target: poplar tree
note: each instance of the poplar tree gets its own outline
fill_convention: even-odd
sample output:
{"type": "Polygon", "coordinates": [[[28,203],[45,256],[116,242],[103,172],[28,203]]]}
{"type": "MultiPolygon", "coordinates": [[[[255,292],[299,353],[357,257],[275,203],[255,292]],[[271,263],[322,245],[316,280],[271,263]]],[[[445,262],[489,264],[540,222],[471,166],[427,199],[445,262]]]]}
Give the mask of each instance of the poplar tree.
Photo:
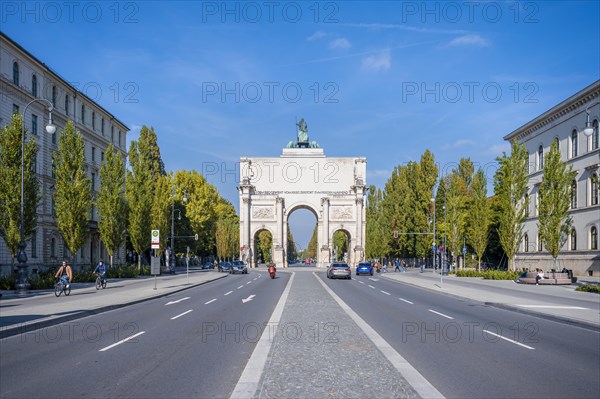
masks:
{"type": "Polygon", "coordinates": [[[110,257],[110,266],[113,267],[114,254],[122,243],[124,239],[124,231],[127,223],[127,208],[125,196],[125,165],[123,160],[119,151],[110,144],[105,153],[105,158],[100,170],[100,187],[96,203],[100,217],[98,225],[100,237],[105,246],[110,257]]]}
{"type": "Polygon", "coordinates": [[[571,228],[572,220],[568,213],[572,196],[572,181],[573,177],[572,166],[567,168],[566,164],[561,161],[558,147],[558,143],[555,139],[552,144],[549,152],[546,156],[541,183],[539,189],[539,196],[538,207],[539,211],[538,224],[538,229],[543,246],[548,250],[553,259],[553,268],[556,269],[556,260],[559,254],[561,248],[565,243],[571,228]]]}
{"type": "Polygon", "coordinates": [[[170,238],[171,214],[172,188],[172,178],[168,175],[158,175],[154,187],[154,194],[152,200],[151,223],[151,229],[160,231],[160,238],[159,251],[163,251],[167,247],[167,243],[170,238]]]}
{"type": "Polygon", "coordinates": [[[383,226],[381,226],[380,217],[382,210],[382,193],[381,189],[377,189],[374,185],[371,185],[367,194],[366,215],[366,224],[365,253],[366,259],[375,259],[383,255],[385,245],[384,240],[385,235],[383,226]]]}
{"type": "Polygon", "coordinates": [[[461,249],[463,246],[465,227],[464,197],[461,189],[462,185],[462,179],[455,170],[447,178],[445,187],[446,191],[446,224],[447,248],[455,259],[462,253],[461,249]]]}
{"type": "Polygon", "coordinates": [[[481,260],[489,241],[489,227],[491,223],[491,210],[490,203],[487,197],[487,183],[481,167],[475,175],[472,181],[471,192],[471,197],[468,208],[467,217],[467,237],[477,256],[478,260],[478,264],[477,269],[480,270],[481,260]]]}
{"type": "Polygon", "coordinates": [[[91,181],[87,176],[85,169],[85,159],[84,142],[80,133],[75,128],[73,121],[69,120],[65,126],[63,133],[59,136],[58,151],[53,154],[56,176],[54,197],[56,210],[56,224],[63,237],[65,244],[73,257],[83,244],[88,233],[88,223],[92,202],[91,181]]]}
{"type": "MultiPolygon", "coordinates": [[[[307,256],[310,258],[316,259],[317,257],[317,252],[320,248],[317,248],[318,244],[318,228],[316,225],[315,227],[307,248],[307,256]]],[[[270,237],[270,232],[269,235],[270,237]]],[[[259,238],[260,240],[260,235],[259,238]]]]}
{"type": "MultiPolygon", "coordinates": [[[[0,129],[0,235],[4,240],[12,256],[11,260],[14,265],[14,259],[19,249],[20,238],[21,168],[22,155],[21,151],[22,129],[22,115],[17,113],[12,116],[11,123],[0,129]]],[[[32,139],[25,143],[23,158],[23,172],[24,212],[23,223],[25,240],[29,237],[36,226],[36,210],[39,199],[39,183],[35,176],[34,166],[37,153],[36,141],[32,139]]]]}
{"type": "Polygon", "coordinates": [[[527,171],[528,155],[524,145],[519,145],[515,139],[512,143],[511,153],[509,157],[505,152],[502,157],[496,158],[500,165],[495,175],[494,182],[495,190],[498,200],[498,235],[502,246],[509,260],[509,269],[515,271],[514,257],[517,251],[523,236],[523,223],[528,205],[529,199],[526,195],[527,191],[527,171]]]}

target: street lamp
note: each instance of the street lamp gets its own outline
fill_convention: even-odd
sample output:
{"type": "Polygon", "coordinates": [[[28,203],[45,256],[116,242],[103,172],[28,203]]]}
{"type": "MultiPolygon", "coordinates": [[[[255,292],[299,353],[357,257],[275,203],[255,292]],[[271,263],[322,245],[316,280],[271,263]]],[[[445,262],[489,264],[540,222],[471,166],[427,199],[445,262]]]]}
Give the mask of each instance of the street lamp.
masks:
{"type": "Polygon", "coordinates": [[[590,136],[594,133],[594,130],[591,124],[590,119],[590,115],[589,106],[585,111],[587,115],[585,127],[582,131],[585,135],[589,137],[590,136]]]}
{"type": "Polygon", "coordinates": [[[434,270],[437,270],[436,263],[436,228],[435,211],[436,213],[435,206],[435,198],[433,197],[432,196],[431,201],[433,205],[433,242],[432,246],[433,256],[433,264],[434,270]]]}
{"type": "Polygon", "coordinates": [[[56,127],[52,121],[52,114],[53,106],[51,102],[43,98],[39,98],[31,101],[25,106],[22,116],[21,159],[21,183],[20,192],[21,196],[20,201],[20,236],[19,251],[17,255],[17,259],[19,263],[18,268],[18,277],[15,286],[18,296],[25,296],[30,286],[27,277],[27,257],[25,252],[26,244],[24,236],[24,157],[25,135],[25,115],[28,107],[35,102],[46,102],[48,107],[49,115],[48,125],[46,127],[46,132],[53,135],[56,131],[56,127]]]}

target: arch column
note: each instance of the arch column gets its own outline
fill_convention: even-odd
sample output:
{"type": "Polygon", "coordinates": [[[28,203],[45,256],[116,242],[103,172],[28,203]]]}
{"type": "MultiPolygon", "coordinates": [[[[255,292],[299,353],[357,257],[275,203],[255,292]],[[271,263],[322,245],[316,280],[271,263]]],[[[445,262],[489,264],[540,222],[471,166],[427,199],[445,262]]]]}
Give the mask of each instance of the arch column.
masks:
{"type": "Polygon", "coordinates": [[[331,262],[331,256],[329,234],[329,210],[330,202],[328,197],[321,198],[322,214],[322,223],[321,240],[319,243],[319,256],[318,263],[320,267],[324,267],[331,262]]]}
{"type": "Polygon", "coordinates": [[[281,197],[276,197],[276,236],[273,240],[273,261],[280,266],[284,265],[284,246],[283,248],[284,241],[283,236],[284,226],[284,216],[283,211],[284,199],[281,197]]]}

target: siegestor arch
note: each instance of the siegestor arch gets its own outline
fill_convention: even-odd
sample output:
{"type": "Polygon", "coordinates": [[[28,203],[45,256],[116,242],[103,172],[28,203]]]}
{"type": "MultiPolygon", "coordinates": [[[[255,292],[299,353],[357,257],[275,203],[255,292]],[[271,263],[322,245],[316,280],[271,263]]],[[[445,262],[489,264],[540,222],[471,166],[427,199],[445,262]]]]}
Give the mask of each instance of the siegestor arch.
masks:
{"type": "Polygon", "coordinates": [[[254,247],[257,234],[260,230],[268,230],[273,238],[272,252],[275,263],[279,266],[287,266],[287,237],[289,216],[298,209],[306,209],[315,215],[317,222],[317,267],[327,267],[331,261],[331,253],[333,242],[333,232],[338,229],[343,229],[349,237],[349,262],[355,263],[364,257],[364,241],[366,226],[365,200],[367,191],[365,158],[326,158],[322,148],[306,147],[284,148],[281,157],[261,158],[240,158],[240,183],[238,189],[240,200],[240,258],[250,259],[252,268],[257,252],[254,247]]]}

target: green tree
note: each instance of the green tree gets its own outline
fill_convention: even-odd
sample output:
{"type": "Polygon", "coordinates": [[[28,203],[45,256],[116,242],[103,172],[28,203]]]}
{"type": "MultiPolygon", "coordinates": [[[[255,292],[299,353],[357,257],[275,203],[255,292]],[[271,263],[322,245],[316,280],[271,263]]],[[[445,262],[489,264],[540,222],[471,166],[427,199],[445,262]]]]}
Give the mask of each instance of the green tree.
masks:
{"type": "Polygon", "coordinates": [[[383,194],[381,190],[372,185],[369,189],[367,196],[366,211],[366,220],[365,255],[367,259],[372,259],[381,257],[384,251],[384,228],[380,223],[380,218],[383,194]]]}
{"type": "Polygon", "coordinates": [[[549,252],[553,259],[553,268],[556,269],[556,260],[562,247],[566,241],[572,225],[572,220],[568,213],[572,196],[572,183],[573,175],[572,166],[567,167],[560,159],[560,152],[558,148],[558,143],[555,139],[552,144],[549,152],[546,156],[541,183],[539,189],[539,197],[538,206],[539,212],[538,223],[538,227],[541,240],[544,246],[549,252]]]}
{"type": "MultiPolygon", "coordinates": [[[[22,129],[22,115],[13,113],[11,123],[0,129],[0,235],[4,240],[13,257],[12,263],[19,249],[20,238],[21,168],[22,155],[21,151],[22,129]]],[[[35,140],[31,139],[25,143],[23,161],[23,174],[24,212],[23,223],[25,240],[29,237],[35,228],[37,222],[36,217],[36,208],[39,201],[39,185],[35,175],[34,165],[37,154],[37,148],[35,140]]]]}
{"type": "Polygon", "coordinates": [[[288,227],[287,232],[287,258],[290,260],[294,260],[296,259],[298,255],[295,241],[294,240],[293,236],[290,229],[288,227]]]}
{"type": "Polygon", "coordinates": [[[151,214],[154,195],[154,183],[152,179],[152,171],[149,157],[140,151],[140,148],[137,141],[132,141],[130,145],[129,154],[129,162],[131,169],[128,173],[126,184],[126,195],[129,211],[129,223],[128,232],[134,251],[138,253],[138,268],[141,268],[141,257],[146,250],[150,247],[151,236],[151,214]]]}
{"type": "Polygon", "coordinates": [[[143,125],[140,131],[138,142],[140,153],[144,155],[149,163],[153,181],[156,181],[157,177],[166,175],[165,168],[160,153],[160,149],[158,145],[158,139],[153,127],[148,128],[147,126],[143,125]]]}
{"type": "Polygon", "coordinates": [[[55,172],[56,176],[54,197],[56,209],[56,223],[67,247],[71,254],[76,254],[77,250],[82,246],[88,233],[87,223],[92,203],[91,182],[85,172],[85,161],[84,142],[82,136],[75,128],[73,121],[69,120],[66,125],[63,132],[59,137],[58,151],[53,154],[54,163],[56,167],[55,172]]]}
{"type": "MultiPolygon", "coordinates": [[[[414,221],[415,231],[426,232],[433,232],[433,224],[428,225],[429,219],[433,223],[433,209],[431,200],[433,197],[433,189],[437,181],[438,171],[433,154],[426,149],[415,169],[416,176],[415,177],[414,194],[415,204],[414,221]]],[[[416,257],[425,257],[431,254],[431,250],[433,241],[433,236],[425,235],[416,235],[415,238],[416,257]]]]}
{"type": "Polygon", "coordinates": [[[264,263],[269,263],[271,260],[272,238],[272,234],[266,230],[261,230],[258,235],[258,248],[264,263]]]}
{"type": "Polygon", "coordinates": [[[471,200],[470,198],[467,215],[467,237],[477,256],[478,260],[478,264],[477,269],[480,270],[481,260],[488,244],[489,236],[489,227],[491,223],[491,213],[490,202],[487,197],[487,183],[481,167],[475,175],[472,181],[471,200]]]}
{"type": "Polygon", "coordinates": [[[446,224],[447,248],[455,259],[462,253],[461,249],[463,245],[463,240],[465,236],[465,231],[466,215],[464,210],[465,200],[462,189],[462,183],[463,181],[457,172],[453,171],[447,178],[447,183],[445,187],[446,191],[446,224]]]}
{"type": "Polygon", "coordinates": [[[172,197],[172,179],[170,175],[158,175],[154,187],[154,195],[152,201],[151,222],[151,229],[159,230],[160,234],[160,244],[159,251],[165,250],[168,244],[170,236],[171,216],[171,203],[174,199],[172,197]]]}
{"type": "Polygon", "coordinates": [[[336,252],[336,260],[340,261],[344,259],[344,255],[348,253],[349,245],[348,234],[344,231],[339,230],[333,233],[333,245],[336,252]]]}
{"type": "Polygon", "coordinates": [[[317,258],[318,244],[318,227],[316,224],[315,227],[307,248],[308,255],[307,256],[311,258],[316,259],[317,258]]]}
{"type": "Polygon", "coordinates": [[[100,237],[105,246],[110,257],[110,266],[113,267],[113,262],[114,254],[123,241],[127,218],[127,208],[125,196],[125,166],[124,161],[119,151],[110,144],[105,153],[105,158],[100,170],[100,187],[96,203],[100,217],[98,225],[100,237]]]}
{"type": "Polygon", "coordinates": [[[526,195],[527,191],[527,169],[528,155],[524,145],[519,145],[515,139],[512,143],[511,153],[509,157],[505,152],[502,157],[496,158],[499,163],[499,167],[495,175],[494,181],[495,191],[498,203],[498,221],[499,225],[498,232],[500,242],[509,260],[509,269],[515,271],[514,257],[517,251],[523,235],[523,222],[525,217],[529,199],[526,195]]]}

